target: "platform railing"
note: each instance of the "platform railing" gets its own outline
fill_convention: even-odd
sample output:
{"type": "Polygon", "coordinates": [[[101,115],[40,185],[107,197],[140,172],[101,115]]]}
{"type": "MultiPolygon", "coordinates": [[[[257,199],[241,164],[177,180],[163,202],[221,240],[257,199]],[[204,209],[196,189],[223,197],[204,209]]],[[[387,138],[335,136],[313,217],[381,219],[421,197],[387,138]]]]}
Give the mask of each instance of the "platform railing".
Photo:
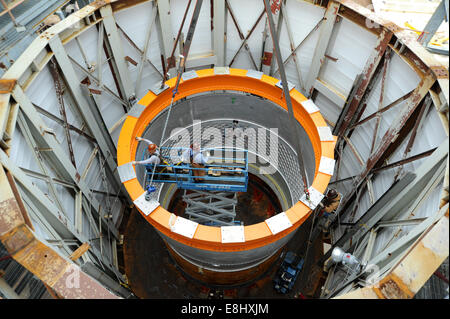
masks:
{"type": "MultiPolygon", "coordinates": [[[[225,152],[226,155],[233,154],[237,156],[227,157],[208,156],[208,162],[202,167],[194,167],[195,163],[186,162],[181,155],[190,148],[178,147],[161,147],[160,149],[162,164],[157,164],[155,172],[152,179],[154,164],[145,164],[145,186],[147,187],[151,182],[158,183],[176,183],[178,187],[182,189],[212,190],[225,190],[235,192],[246,192],[248,183],[248,151],[244,149],[229,148],[225,147],[219,148],[209,148],[201,149],[199,153],[212,152],[225,152]],[[171,152],[172,154],[174,150],[178,155],[164,155],[171,152]]],[[[142,156],[143,160],[150,155],[144,150],[142,156]]]]}

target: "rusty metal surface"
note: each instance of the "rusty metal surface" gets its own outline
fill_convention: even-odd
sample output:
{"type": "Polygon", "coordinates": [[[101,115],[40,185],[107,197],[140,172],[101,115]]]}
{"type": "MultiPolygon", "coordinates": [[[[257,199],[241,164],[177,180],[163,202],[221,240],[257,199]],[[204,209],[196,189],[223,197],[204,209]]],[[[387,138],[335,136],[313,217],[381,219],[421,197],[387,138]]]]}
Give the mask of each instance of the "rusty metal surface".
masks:
{"type": "Polygon", "coordinates": [[[83,272],[77,267],[75,268],[70,268],[64,272],[62,276],[54,283],[53,288],[58,294],[64,296],[65,299],[118,299],[118,297],[113,294],[103,287],[103,286],[83,272]]]}
{"type": "Polygon", "coordinates": [[[16,83],[16,80],[14,79],[0,79],[0,94],[4,94],[11,93],[16,83]]]}
{"type": "Polygon", "coordinates": [[[380,282],[378,287],[374,288],[375,293],[377,294],[379,298],[384,299],[408,299],[413,297],[414,295],[408,288],[397,276],[391,274],[386,277],[380,282]]]}
{"type": "Polygon", "coordinates": [[[361,80],[355,91],[355,95],[348,103],[348,107],[346,112],[343,116],[343,122],[337,130],[337,135],[342,137],[345,133],[347,128],[351,122],[360,105],[361,100],[362,100],[371,81],[377,69],[379,64],[383,57],[390,41],[392,39],[393,33],[385,30],[383,30],[379,37],[375,50],[375,54],[369,57],[366,63],[365,67],[363,71],[361,80]]]}
{"type": "MultiPolygon", "coordinates": [[[[11,230],[24,223],[22,216],[21,216],[19,207],[17,203],[14,198],[10,198],[0,202],[0,238],[11,230]]],[[[3,193],[3,186],[2,191],[3,193]]]]}
{"type": "Polygon", "coordinates": [[[79,270],[79,267],[71,263],[69,260],[62,257],[55,251],[38,240],[30,227],[26,225],[18,203],[11,188],[7,177],[2,167],[0,165],[0,240],[8,252],[15,260],[41,280],[45,284],[54,290],[60,296],[67,298],[118,298],[104,288],[96,281],[79,270]],[[74,276],[69,269],[78,269],[77,278],[80,285],[71,286],[67,284],[67,276],[74,276]]]}

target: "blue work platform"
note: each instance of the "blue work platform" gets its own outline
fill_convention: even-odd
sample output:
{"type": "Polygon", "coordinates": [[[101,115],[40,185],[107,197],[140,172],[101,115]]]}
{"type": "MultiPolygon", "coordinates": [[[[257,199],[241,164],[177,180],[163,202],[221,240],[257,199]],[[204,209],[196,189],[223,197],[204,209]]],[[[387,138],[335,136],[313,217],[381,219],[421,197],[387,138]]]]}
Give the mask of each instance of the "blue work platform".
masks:
{"type": "MultiPolygon", "coordinates": [[[[213,156],[209,157],[209,162],[201,167],[193,167],[197,164],[186,163],[182,161],[182,153],[189,148],[169,148],[161,147],[161,164],[156,165],[152,183],[176,183],[178,188],[192,190],[218,191],[239,192],[246,192],[248,184],[248,150],[229,148],[218,148],[202,149],[201,153],[210,152],[224,154],[228,157],[222,157],[213,156]]],[[[150,184],[154,168],[154,164],[146,164],[145,177],[145,190],[150,184]]],[[[148,158],[147,150],[144,150],[142,159],[148,158]]]]}

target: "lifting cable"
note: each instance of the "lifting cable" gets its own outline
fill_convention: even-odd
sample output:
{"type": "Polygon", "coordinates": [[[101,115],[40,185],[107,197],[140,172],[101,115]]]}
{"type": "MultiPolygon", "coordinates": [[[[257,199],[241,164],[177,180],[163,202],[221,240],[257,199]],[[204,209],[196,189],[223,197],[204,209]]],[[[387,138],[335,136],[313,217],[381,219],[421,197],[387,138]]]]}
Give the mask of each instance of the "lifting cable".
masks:
{"type": "MultiPolygon", "coordinates": [[[[197,0],[193,13],[188,31],[185,42],[183,46],[183,52],[177,72],[177,77],[175,86],[172,92],[172,97],[171,101],[166,117],[165,124],[164,124],[160,142],[160,147],[164,140],[166,130],[170,116],[175,96],[178,92],[178,88],[181,78],[183,72],[185,68],[187,58],[192,41],[195,29],[199,16],[203,0],[197,0]]],[[[147,188],[147,194],[148,194],[156,190],[152,185],[155,172],[157,166],[153,164],[153,168],[150,182],[147,188]]]]}
{"type": "Polygon", "coordinates": [[[288,110],[289,118],[289,123],[292,129],[294,134],[293,134],[296,145],[297,157],[299,165],[301,177],[302,179],[304,192],[307,200],[310,200],[310,196],[308,188],[308,182],[302,155],[302,148],[298,136],[297,124],[294,116],[291,98],[289,93],[289,89],[285,71],[278,42],[277,41],[278,38],[271,10],[271,7],[268,0],[264,0],[265,9],[268,19],[270,32],[272,39],[275,56],[276,57],[282,84],[283,92],[288,110]]]}

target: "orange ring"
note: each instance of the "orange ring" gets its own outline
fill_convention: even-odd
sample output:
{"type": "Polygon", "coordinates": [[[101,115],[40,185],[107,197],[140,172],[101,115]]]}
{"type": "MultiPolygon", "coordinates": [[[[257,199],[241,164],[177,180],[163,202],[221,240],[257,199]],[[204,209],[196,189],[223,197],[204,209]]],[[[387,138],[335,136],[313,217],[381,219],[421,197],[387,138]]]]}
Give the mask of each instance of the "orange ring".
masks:
{"type": "MultiPolygon", "coordinates": [[[[188,246],[206,250],[227,252],[248,250],[262,247],[279,240],[298,228],[311,214],[311,209],[300,201],[285,212],[292,225],[277,234],[272,234],[266,222],[262,222],[244,227],[245,242],[233,243],[222,243],[220,227],[198,225],[192,239],[171,231],[169,224],[171,213],[160,206],[147,215],[138,209],[147,221],[163,234],[188,246]]],[[[185,81],[181,80],[174,102],[182,98],[199,93],[217,90],[227,90],[251,93],[265,98],[271,101],[287,110],[286,102],[279,87],[275,86],[278,80],[265,74],[259,79],[247,76],[247,70],[229,68],[229,74],[215,74],[214,69],[207,69],[196,71],[197,77],[185,81]]],[[[118,167],[134,160],[138,143],[135,139],[136,136],[141,136],[150,122],[171,103],[173,89],[177,80],[173,78],[165,82],[170,88],[157,95],[150,91],[137,103],[145,108],[138,118],[129,115],[124,122],[119,138],[117,150],[118,167]]],[[[290,93],[295,117],[305,130],[311,141],[315,156],[315,173],[313,182],[311,186],[319,192],[324,193],[332,176],[319,171],[319,167],[322,156],[333,159],[336,137],[332,136],[331,140],[325,141],[319,137],[318,127],[328,127],[319,111],[310,114],[302,105],[307,99],[294,88],[290,93]]],[[[136,177],[123,183],[133,201],[145,192],[136,177]]]]}

